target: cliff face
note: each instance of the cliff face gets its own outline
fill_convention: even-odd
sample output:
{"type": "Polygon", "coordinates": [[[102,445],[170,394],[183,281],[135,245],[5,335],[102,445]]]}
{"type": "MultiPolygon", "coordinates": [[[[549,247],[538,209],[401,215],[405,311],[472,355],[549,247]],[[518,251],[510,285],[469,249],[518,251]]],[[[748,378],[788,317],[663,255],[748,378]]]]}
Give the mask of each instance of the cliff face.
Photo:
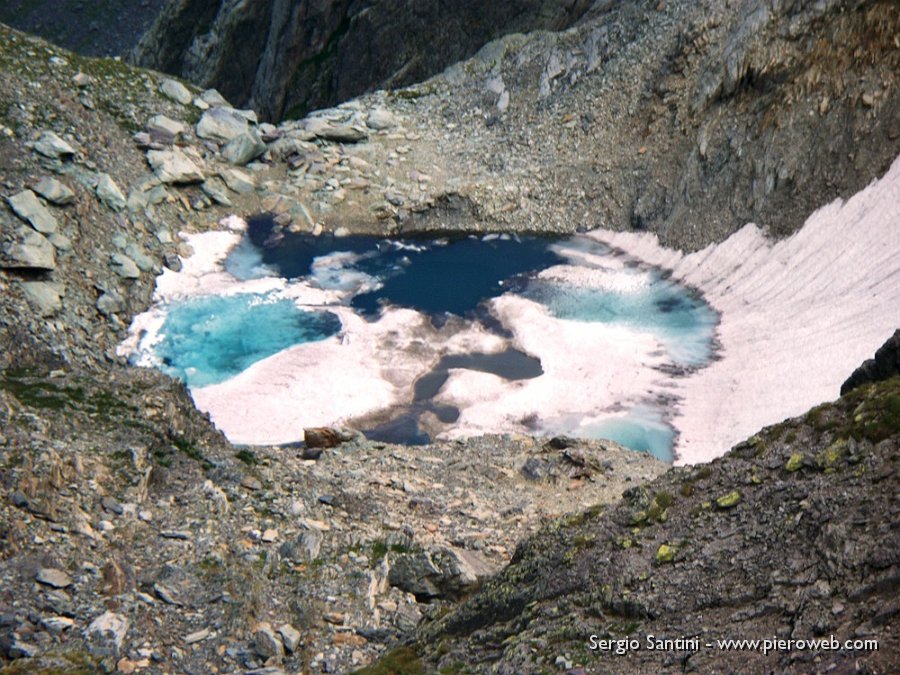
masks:
{"type": "Polygon", "coordinates": [[[518,0],[493,4],[477,0],[429,1],[339,0],[327,3],[316,0],[267,0],[260,2],[204,0],[171,0],[131,56],[137,64],[180,75],[200,84],[214,86],[236,103],[253,107],[266,117],[274,119],[341,102],[370,89],[401,86],[424,79],[452,63],[469,56],[487,42],[505,33],[538,29],[559,30],[569,26],[582,15],[590,3],[586,0],[518,0]]]}
{"type": "Polygon", "coordinates": [[[0,5],[0,21],[21,30],[38,35],[54,43],[81,54],[97,56],[120,55],[132,49],[157,17],[166,0],[143,0],[136,2],[129,0],[105,0],[97,2],[85,2],[81,0],[4,0],[0,5]]]}

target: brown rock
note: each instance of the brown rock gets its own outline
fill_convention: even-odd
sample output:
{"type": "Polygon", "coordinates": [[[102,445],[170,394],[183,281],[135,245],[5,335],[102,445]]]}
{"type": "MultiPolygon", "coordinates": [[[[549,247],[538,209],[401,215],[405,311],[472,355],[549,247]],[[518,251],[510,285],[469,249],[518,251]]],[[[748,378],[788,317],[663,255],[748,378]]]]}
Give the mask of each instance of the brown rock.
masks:
{"type": "Polygon", "coordinates": [[[304,436],[307,448],[334,448],[342,442],[341,436],[336,430],[326,427],[317,427],[315,428],[308,428],[304,429],[304,436]]]}

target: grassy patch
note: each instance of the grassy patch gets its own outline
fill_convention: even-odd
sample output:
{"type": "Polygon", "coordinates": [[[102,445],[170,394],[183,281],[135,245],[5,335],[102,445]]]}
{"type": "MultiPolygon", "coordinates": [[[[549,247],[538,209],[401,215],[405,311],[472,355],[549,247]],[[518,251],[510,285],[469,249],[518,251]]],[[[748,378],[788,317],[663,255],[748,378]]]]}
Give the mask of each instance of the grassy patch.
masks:
{"type": "Polygon", "coordinates": [[[424,665],[412,647],[403,646],[388,653],[375,663],[365,668],[355,671],[357,675],[424,675],[426,671],[424,665]]]}

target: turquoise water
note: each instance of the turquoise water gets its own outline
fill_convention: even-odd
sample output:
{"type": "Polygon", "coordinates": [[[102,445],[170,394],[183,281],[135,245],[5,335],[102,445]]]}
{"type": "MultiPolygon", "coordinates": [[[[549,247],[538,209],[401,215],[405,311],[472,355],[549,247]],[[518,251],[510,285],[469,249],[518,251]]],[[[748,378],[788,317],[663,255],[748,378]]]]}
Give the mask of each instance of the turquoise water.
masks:
{"type": "Polygon", "coordinates": [[[686,367],[703,365],[710,360],[718,316],[712,308],[688,289],[665,279],[657,271],[646,271],[650,282],[628,290],[614,290],[576,286],[557,281],[534,281],[529,286],[525,295],[544,304],[557,318],[586,322],[598,322],[621,325],[651,334],[663,344],[675,364],[686,367]]]}
{"type": "Polygon", "coordinates": [[[630,449],[649,453],[662,461],[671,462],[673,458],[672,448],[675,434],[671,426],[666,423],[659,412],[644,406],[638,406],[622,417],[615,417],[593,426],[583,427],[580,431],[589,437],[613,440],[630,449]]]}
{"type": "Polygon", "coordinates": [[[321,340],[338,333],[341,328],[340,320],[332,313],[300,310],[290,299],[274,300],[251,294],[240,294],[228,296],[207,296],[171,304],[161,331],[163,338],[155,348],[156,355],[162,362],[164,372],[183,380],[190,386],[203,386],[222,382],[238,374],[256,362],[294,345],[321,340]]]}

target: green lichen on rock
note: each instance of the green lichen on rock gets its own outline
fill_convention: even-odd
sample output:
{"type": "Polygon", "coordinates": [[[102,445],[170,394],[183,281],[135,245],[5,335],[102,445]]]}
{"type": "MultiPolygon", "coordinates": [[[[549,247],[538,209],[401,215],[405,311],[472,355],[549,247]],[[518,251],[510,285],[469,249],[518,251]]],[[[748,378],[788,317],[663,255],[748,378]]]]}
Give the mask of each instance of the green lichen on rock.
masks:
{"type": "Polygon", "coordinates": [[[795,472],[799,470],[803,466],[805,458],[802,453],[795,453],[790,456],[784,467],[786,471],[791,472],[795,472]]]}
{"type": "Polygon", "coordinates": [[[668,544],[661,544],[657,550],[655,558],[657,563],[661,564],[674,562],[674,560],[677,549],[673,546],[668,544]]]}
{"type": "Polygon", "coordinates": [[[729,509],[734,507],[741,501],[742,497],[741,492],[734,490],[716,499],[716,506],[721,509],[729,509]]]}
{"type": "Polygon", "coordinates": [[[844,439],[839,439],[822,450],[817,454],[815,460],[818,467],[826,471],[831,470],[848,454],[848,442],[844,439]]]}

